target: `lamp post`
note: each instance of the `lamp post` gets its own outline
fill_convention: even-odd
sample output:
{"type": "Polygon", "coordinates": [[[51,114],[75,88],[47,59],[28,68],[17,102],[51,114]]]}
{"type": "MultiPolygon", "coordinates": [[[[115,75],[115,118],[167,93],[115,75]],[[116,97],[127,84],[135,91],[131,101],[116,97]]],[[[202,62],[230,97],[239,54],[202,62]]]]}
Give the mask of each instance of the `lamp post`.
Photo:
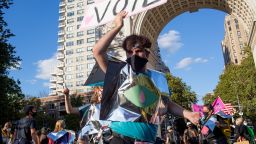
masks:
{"type": "Polygon", "coordinates": [[[234,83],[236,88],[236,97],[238,105],[238,111],[239,109],[238,114],[242,117],[243,114],[241,105],[238,93],[238,86],[239,86],[237,81],[233,81],[232,83],[234,83]]]}

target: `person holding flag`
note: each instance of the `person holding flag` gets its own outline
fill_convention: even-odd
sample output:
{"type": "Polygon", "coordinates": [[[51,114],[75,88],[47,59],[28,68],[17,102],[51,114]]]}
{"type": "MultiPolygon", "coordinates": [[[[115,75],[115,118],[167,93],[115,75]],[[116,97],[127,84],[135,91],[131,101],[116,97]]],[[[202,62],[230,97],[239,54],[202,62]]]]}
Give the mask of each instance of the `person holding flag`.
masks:
{"type": "Polygon", "coordinates": [[[218,122],[215,114],[214,113],[214,109],[213,105],[209,104],[205,104],[203,107],[202,112],[203,110],[203,115],[204,115],[201,120],[200,132],[201,132],[203,140],[203,143],[212,144],[227,144],[227,141],[225,136],[221,130],[218,126],[219,123],[218,122]]]}

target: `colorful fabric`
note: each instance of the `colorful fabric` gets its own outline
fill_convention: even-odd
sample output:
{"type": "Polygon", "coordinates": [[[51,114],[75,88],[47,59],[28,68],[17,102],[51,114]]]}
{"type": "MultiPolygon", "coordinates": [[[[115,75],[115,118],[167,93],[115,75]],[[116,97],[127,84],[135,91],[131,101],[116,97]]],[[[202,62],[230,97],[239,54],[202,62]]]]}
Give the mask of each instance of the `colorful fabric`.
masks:
{"type": "Polygon", "coordinates": [[[225,108],[225,105],[219,96],[218,96],[212,104],[212,105],[214,109],[214,114],[218,113],[220,111],[225,108]]]}
{"type": "Polygon", "coordinates": [[[203,116],[203,110],[202,112],[203,106],[202,105],[192,104],[192,108],[193,112],[199,112],[201,117],[203,116]]]}
{"type": "Polygon", "coordinates": [[[220,111],[217,113],[215,114],[225,119],[229,119],[233,117],[232,116],[227,114],[222,111],[220,111]]]}
{"type": "Polygon", "coordinates": [[[148,123],[134,122],[112,122],[110,126],[111,129],[116,133],[129,137],[133,138],[137,140],[150,142],[154,142],[156,139],[157,129],[157,125],[148,123]]]}
{"type": "Polygon", "coordinates": [[[159,96],[155,95],[154,93],[144,86],[137,85],[131,88],[126,91],[125,90],[124,96],[131,102],[138,107],[143,108],[147,107],[151,105],[156,102],[157,99],[158,101],[159,96]]]}
{"type": "Polygon", "coordinates": [[[147,74],[151,79],[154,84],[158,89],[161,93],[161,95],[165,96],[169,96],[168,97],[172,94],[171,93],[169,89],[165,74],[161,72],[149,69],[147,70],[147,74]]]}
{"type": "Polygon", "coordinates": [[[75,132],[68,130],[62,130],[58,132],[52,132],[47,135],[47,136],[49,139],[49,144],[73,144],[73,143],[75,139],[75,132]]]}

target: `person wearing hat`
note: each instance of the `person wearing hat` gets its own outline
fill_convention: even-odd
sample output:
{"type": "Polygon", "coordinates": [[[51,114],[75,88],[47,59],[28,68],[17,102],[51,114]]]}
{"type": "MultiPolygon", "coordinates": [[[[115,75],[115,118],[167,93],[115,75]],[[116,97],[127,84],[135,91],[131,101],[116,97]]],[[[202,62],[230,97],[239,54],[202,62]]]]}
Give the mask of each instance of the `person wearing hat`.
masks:
{"type": "Polygon", "coordinates": [[[15,129],[14,138],[15,136],[14,144],[31,144],[32,142],[32,140],[35,144],[39,144],[39,140],[38,136],[36,132],[36,128],[35,121],[34,117],[35,117],[37,112],[35,107],[31,105],[29,105],[24,108],[24,113],[25,111],[26,116],[18,121],[15,129]]]}
{"type": "Polygon", "coordinates": [[[199,142],[198,139],[198,133],[196,129],[194,128],[192,123],[191,122],[187,122],[187,128],[184,132],[183,138],[184,144],[195,144],[199,142]]]}

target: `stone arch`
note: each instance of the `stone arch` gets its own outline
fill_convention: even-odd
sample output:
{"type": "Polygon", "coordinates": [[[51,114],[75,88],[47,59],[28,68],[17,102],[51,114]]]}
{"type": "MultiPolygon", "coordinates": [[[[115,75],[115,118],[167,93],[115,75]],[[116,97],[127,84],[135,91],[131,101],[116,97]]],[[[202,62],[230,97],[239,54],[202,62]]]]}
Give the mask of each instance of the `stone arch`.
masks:
{"type": "MultiPolygon", "coordinates": [[[[256,2],[253,0],[168,0],[166,3],[151,10],[141,13],[137,15],[131,19],[131,28],[129,32],[143,35],[147,35],[151,40],[151,41],[156,42],[158,36],[165,25],[177,16],[185,12],[195,12],[201,9],[206,8],[219,10],[235,16],[239,19],[243,25],[245,29],[249,36],[248,42],[252,47],[256,47],[256,42],[249,42],[256,39],[255,33],[256,9],[256,2]]],[[[154,43],[152,47],[157,48],[157,43],[154,43]]]]}

